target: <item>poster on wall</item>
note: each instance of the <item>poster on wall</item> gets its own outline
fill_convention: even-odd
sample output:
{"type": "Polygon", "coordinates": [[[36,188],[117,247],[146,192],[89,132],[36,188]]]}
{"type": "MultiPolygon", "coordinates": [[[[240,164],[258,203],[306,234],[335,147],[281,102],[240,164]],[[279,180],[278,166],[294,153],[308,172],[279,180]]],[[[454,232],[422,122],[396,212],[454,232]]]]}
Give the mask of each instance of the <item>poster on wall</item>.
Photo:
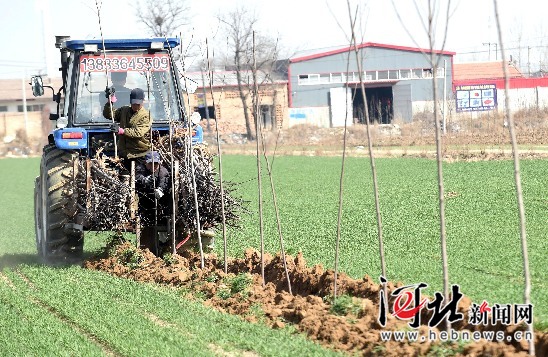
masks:
{"type": "Polygon", "coordinates": [[[492,110],[496,108],[497,101],[496,100],[496,84],[480,84],[478,85],[460,85],[455,87],[456,91],[456,112],[481,111],[492,110]]]}

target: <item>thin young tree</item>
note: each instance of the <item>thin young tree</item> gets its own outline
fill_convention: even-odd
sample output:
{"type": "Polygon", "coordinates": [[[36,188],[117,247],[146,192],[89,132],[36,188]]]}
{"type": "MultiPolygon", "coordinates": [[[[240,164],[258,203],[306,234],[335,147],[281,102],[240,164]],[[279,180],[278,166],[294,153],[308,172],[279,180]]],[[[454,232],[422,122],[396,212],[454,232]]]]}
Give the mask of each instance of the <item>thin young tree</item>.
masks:
{"type": "MultiPolygon", "coordinates": [[[[519,154],[512,112],[510,108],[509,81],[509,77],[508,64],[505,60],[505,51],[500,20],[498,10],[498,0],[493,0],[495,16],[497,26],[500,49],[503,60],[502,63],[504,75],[505,89],[505,114],[507,118],[512,147],[514,170],[514,175],[517,201],[518,205],[519,223],[521,244],[523,261],[524,287],[524,304],[531,304],[531,278],[529,265],[527,239],[526,234],[526,224],[525,211],[521,181],[519,154]]],[[[529,354],[535,356],[534,333],[533,324],[528,324],[528,330],[532,337],[529,341],[529,354]]]]}
{"type": "MultiPolygon", "coordinates": [[[[367,137],[368,139],[368,149],[370,160],[370,164],[372,176],[375,205],[377,225],[377,230],[379,246],[379,254],[381,265],[381,270],[382,276],[386,278],[386,267],[384,251],[382,217],[380,207],[377,173],[373,149],[370,126],[370,121],[363,76],[362,59],[357,47],[357,41],[355,29],[355,26],[352,26],[352,33],[351,33],[355,58],[358,69],[361,93],[364,100],[364,106],[363,110],[365,115],[367,137]]],[[[349,0],[347,0],[349,18],[352,22],[352,14],[349,0]]],[[[357,16],[355,16],[354,23],[357,19],[357,16]]]]}
{"type": "MultiPolygon", "coordinates": [[[[259,218],[260,238],[260,251],[261,269],[262,285],[265,286],[264,257],[264,232],[263,209],[262,182],[260,147],[260,126],[258,112],[258,85],[256,75],[256,71],[254,71],[253,82],[253,115],[255,120],[256,142],[257,175],[258,191],[259,218]]],[[[252,55],[253,67],[256,67],[255,46],[255,32],[252,30],[252,55]]]]}
{"type": "MultiPolygon", "coordinates": [[[[225,194],[223,182],[223,166],[220,135],[218,124],[218,120],[215,120],[215,130],[217,146],[217,150],[219,163],[219,182],[221,194],[221,202],[222,224],[223,248],[223,252],[224,272],[227,273],[228,272],[227,261],[227,237],[226,226],[225,203],[225,194]]],[[[215,97],[213,91],[213,72],[211,66],[211,60],[209,54],[209,48],[208,41],[206,38],[206,50],[207,70],[209,81],[209,89],[212,100],[212,104],[215,109],[216,106],[215,97]]],[[[214,60],[214,51],[212,56],[214,60]]],[[[205,88],[206,83],[203,83],[205,88]]]]}
{"type": "MultiPolygon", "coordinates": [[[[339,178],[338,206],[337,219],[336,243],[335,248],[334,274],[333,283],[333,300],[335,301],[337,297],[338,281],[339,261],[339,257],[341,234],[341,226],[343,211],[343,197],[344,179],[346,156],[347,128],[348,116],[348,112],[346,112],[345,117],[343,137],[343,148],[341,164],[341,170],[339,178]]],[[[349,71],[350,55],[347,61],[347,74],[349,71]]],[[[352,22],[352,27],[354,24],[352,22]]],[[[348,97],[346,99],[348,102],[348,97]]]]}
{"type": "MultiPolygon", "coordinates": [[[[361,60],[357,46],[356,28],[359,17],[358,18],[359,6],[356,7],[354,15],[352,15],[352,8],[349,0],[347,0],[347,4],[350,26],[350,36],[348,39],[350,45],[348,53],[347,72],[349,71],[350,59],[352,50],[354,52],[360,80],[362,95],[364,99],[364,110],[368,143],[368,150],[373,179],[373,187],[375,202],[378,233],[380,259],[381,265],[381,273],[384,278],[386,275],[386,267],[384,253],[384,247],[382,235],[382,223],[379,199],[376,169],[372,144],[368,109],[366,103],[367,103],[364,84],[363,84],[361,60]]],[[[334,283],[334,300],[337,296],[338,261],[341,230],[343,195],[343,183],[346,153],[347,122],[348,118],[348,113],[346,114],[343,141],[343,150],[339,188],[339,206],[337,224],[337,234],[335,252],[334,283]]],[[[346,33],[346,29],[337,21],[339,28],[346,33]]],[[[360,23],[360,28],[364,25],[360,23]]]]}
{"type": "MultiPolygon", "coordinates": [[[[443,51],[447,37],[449,20],[451,16],[451,0],[447,1],[446,7],[443,20],[444,26],[442,44],[440,50],[435,50],[436,38],[436,26],[439,14],[438,3],[436,0],[428,0],[427,5],[427,18],[423,19],[420,8],[415,0],[414,5],[422,24],[424,30],[427,36],[429,53],[424,53],[428,59],[432,72],[432,82],[435,130],[436,154],[438,189],[440,234],[440,241],[442,261],[443,279],[443,288],[445,301],[449,301],[449,286],[448,263],[446,236],[445,209],[445,200],[442,157],[442,139],[438,98],[438,80],[437,76],[439,65],[440,57],[438,53],[443,51]]],[[[400,22],[404,27],[410,38],[417,42],[405,25],[393,1],[392,2],[393,6],[400,22]]],[[[445,329],[450,330],[450,324],[448,321],[445,329]]]]}
{"type": "MultiPolygon", "coordinates": [[[[190,172],[194,205],[196,217],[196,231],[200,257],[201,268],[203,269],[205,265],[204,256],[204,252],[202,243],[201,232],[200,215],[198,201],[197,185],[196,182],[195,169],[193,157],[193,150],[190,135],[185,136],[184,144],[186,155],[187,164],[190,168],[190,172]]],[[[184,88],[189,88],[188,78],[185,74],[186,63],[186,58],[181,49],[180,57],[179,59],[181,66],[181,73],[184,83],[184,88]]],[[[190,118],[184,114],[183,118],[183,122],[187,127],[190,126],[190,118]]],[[[190,100],[188,96],[186,96],[187,113],[189,112],[190,104],[190,100]]],[[[181,93],[176,81],[175,86],[175,93],[181,93]]],[[[183,105],[181,96],[177,96],[180,106],[183,107],[183,105]]],[[[168,50],[173,58],[173,53],[170,48],[168,50]]],[[[170,136],[172,131],[170,126],[170,136]]],[[[176,67],[173,62],[172,65],[176,67]]]]}

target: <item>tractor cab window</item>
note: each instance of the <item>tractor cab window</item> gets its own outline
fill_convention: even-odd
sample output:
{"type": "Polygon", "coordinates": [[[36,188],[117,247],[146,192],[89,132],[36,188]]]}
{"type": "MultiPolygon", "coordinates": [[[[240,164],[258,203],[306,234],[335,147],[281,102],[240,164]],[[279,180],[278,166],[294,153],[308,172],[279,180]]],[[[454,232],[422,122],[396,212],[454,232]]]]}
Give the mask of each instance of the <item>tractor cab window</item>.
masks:
{"type": "MultiPolygon", "coordinates": [[[[73,79],[72,75],[68,75],[66,81],[65,90],[65,94],[64,98],[60,101],[60,105],[59,112],[62,113],[61,117],[68,117],[71,109],[70,102],[70,98],[73,94],[73,91],[69,90],[72,88],[73,79]]],[[[68,66],[68,74],[72,74],[74,69],[74,60],[73,62],[74,55],[69,53],[68,62],[67,60],[68,66]]]]}
{"type": "Polygon", "coordinates": [[[86,55],[81,55],[79,61],[79,70],[75,119],[75,125],[97,124],[111,122],[103,117],[103,108],[107,101],[105,94],[105,87],[114,87],[116,100],[113,104],[114,109],[130,104],[130,91],[135,88],[141,88],[145,93],[144,108],[151,111],[151,116],[154,122],[164,122],[180,119],[178,104],[169,58],[165,53],[150,54],[144,53],[108,53],[105,60],[104,56],[86,55]]]}

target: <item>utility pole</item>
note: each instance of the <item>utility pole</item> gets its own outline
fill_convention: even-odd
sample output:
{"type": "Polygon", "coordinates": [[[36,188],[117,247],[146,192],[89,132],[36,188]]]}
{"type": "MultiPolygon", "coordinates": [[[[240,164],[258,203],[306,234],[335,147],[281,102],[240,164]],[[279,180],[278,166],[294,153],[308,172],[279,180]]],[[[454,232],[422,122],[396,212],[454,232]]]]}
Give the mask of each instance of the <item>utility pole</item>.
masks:
{"type": "Polygon", "coordinates": [[[488,46],[488,52],[489,56],[488,58],[490,61],[490,52],[491,54],[490,50],[491,48],[491,44],[490,42],[488,43],[482,43],[483,46],[488,46]]]}
{"type": "Polygon", "coordinates": [[[498,45],[497,43],[493,43],[490,42],[486,43],[482,43],[483,46],[488,46],[489,50],[488,49],[489,57],[489,61],[491,58],[490,59],[491,50],[491,45],[494,45],[495,49],[495,52],[496,60],[498,60],[498,51],[497,49],[498,45]]]}
{"type": "Polygon", "coordinates": [[[23,70],[22,83],[22,92],[23,108],[24,118],[25,132],[26,140],[28,137],[28,119],[27,108],[26,87],[27,87],[25,81],[26,73],[26,69],[23,70]]]}
{"type": "Polygon", "coordinates": [[[446,112],[447,106],[447,99],[446,101],[447,95],[446,93],[447,89],[447,76],[446,72],[447,66],[447,60],[444,60],[444,77],[443,98],[443,134],[445,135],[447,132],[446,112]]]}
{"type": "Polygon", "coordinates": [[[532,76],[531,75],[530,58],[530,51],[531,47],[529,46],[528,46],[527,59],[528,73],[528,77],[532,76]]]}

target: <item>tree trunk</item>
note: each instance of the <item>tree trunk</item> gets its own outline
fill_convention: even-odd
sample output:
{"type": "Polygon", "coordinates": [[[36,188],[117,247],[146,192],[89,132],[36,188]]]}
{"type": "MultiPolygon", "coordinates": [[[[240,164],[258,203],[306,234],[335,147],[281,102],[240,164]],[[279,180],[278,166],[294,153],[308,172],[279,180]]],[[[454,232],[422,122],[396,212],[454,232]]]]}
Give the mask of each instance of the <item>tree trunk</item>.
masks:
{"type": "Polygon", "coordinates": [[[242,102],[242,106],[244,114],[246,129],[246,135],[249,141],[254,139],[254,137],[251,128],[251,124],[250,120],[248,107],[247,102],[247,94],[245,93],[245,89],[242,83],[241,70],[241,62],[240,51],[237,49],[240,48],[238,40],[236,42],[236,49],[234,58],[234,62],[236,66],[236,74],[238,86],[238,90],[240,98],[242,102]]]}
{"type": "Polygon", "coordinates": [[[247,103],[247,95],[246,95],[243,87],[240,80],[240,74],[238,70],[237,74],[238,80],[238,89],[241,101],[242,101],[242,106],[244,114],[246,129],[246,133],[248,140],[254,140],[254,138],[253,133],[251,129],[251,125],[249,113],[249,109],[247,103]]]}

